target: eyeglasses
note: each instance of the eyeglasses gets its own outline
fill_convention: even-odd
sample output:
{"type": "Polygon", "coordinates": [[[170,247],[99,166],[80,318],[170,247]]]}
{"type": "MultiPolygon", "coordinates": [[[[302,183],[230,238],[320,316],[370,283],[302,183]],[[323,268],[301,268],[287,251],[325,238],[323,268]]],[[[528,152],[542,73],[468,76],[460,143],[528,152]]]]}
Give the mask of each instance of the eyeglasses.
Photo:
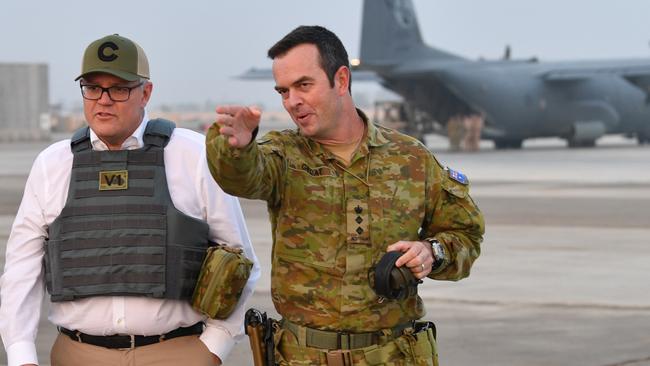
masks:
{"type": "Polygon", "coordinates": [[[100,100],[104,92],[107,92],[110,99],[115,102],[123,102],[128,100],[130,96],[132,90],[141,86],[145,83],[142,82],[134,86],[113,86],[108,88],[104,88],[97,85],[88,85],[80,84],[81,91],[82,95],[85,99],[92,100],[100,100]]]}

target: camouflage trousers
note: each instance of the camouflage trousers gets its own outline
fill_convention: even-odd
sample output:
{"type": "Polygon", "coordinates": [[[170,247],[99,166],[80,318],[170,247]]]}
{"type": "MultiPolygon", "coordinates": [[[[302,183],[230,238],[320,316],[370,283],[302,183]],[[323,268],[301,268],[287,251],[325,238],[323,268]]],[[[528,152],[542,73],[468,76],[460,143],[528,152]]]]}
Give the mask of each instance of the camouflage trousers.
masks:
{"type": "Polygon", "coordinates": [[[436,343],[431,329],[415,333],[408,330],[401,336],[383,344],[348,350],[329,350],[304,346],[299,344],[295,335],[286,329],[278,329],[274,335],[276,348],[275,359],[277,364],[283,366],[288,365],[292,366],[297,365],[346,366],[399,365],[438,366],[438,357],[436,343]]]}

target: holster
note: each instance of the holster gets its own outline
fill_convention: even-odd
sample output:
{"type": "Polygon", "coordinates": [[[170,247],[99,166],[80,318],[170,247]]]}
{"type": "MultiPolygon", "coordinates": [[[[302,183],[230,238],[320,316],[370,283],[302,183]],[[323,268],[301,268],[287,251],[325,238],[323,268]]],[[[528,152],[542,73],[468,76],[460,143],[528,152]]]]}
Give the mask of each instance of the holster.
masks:
{"type": "Polygon", "coordinates": [[[267,317],[267,313],[263,313],[256,309],[250,307],[245,315],[245,331],[248,336],[252,352],[254,364],[256,366],[275,366],[275,349],[273,333],[275,320],[267,317]]]}

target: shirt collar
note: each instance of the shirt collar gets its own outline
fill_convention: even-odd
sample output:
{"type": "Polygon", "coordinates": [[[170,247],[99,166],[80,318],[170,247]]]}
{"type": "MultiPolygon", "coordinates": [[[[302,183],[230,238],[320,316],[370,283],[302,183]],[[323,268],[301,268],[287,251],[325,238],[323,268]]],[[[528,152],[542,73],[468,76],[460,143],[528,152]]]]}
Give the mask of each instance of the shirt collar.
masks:
{"type": "Polygon", "coordinates": [[[370,147],[378,147],[387,144],[389,141],[384,135],[382,131],[376,127],[374,123],[370,122],[363,112],[361,110],[357,110],[359,114],[367,125],[367,145],[370,147]]]}
{"type": "MultiPolygon", "coordinates": [[[[357,108],[356,110],[358,114],[362,119],[367,128],[367,133],[361,144],[360,151],[365,155],[370,147],[378,147],[388,143],[388,139],[384,136],[382,131],[375,126],[368,118],[363,111],[357,108]]],[[[304,137],[306,140],[308,145],[313,153],[319,156],[328,155],[332,154],[324,148],[321,144],[311,139],[304,137]]]]}
{"type": "MultiPolygon", "coordinates": [[[[138,127],[123,143],[121,149],[124,150],[131,150],[139,148],[144,145],[143,141],[143,137],[146,126],[149,120],[147,111],[145,109],[144,113],[143,118],[138,127]]],[[[108,148],[104,142],[100,140],[94,131],[90,128],[90,138],[93,150],[103,151],[101,150],[108,150],[108,148]]]]}

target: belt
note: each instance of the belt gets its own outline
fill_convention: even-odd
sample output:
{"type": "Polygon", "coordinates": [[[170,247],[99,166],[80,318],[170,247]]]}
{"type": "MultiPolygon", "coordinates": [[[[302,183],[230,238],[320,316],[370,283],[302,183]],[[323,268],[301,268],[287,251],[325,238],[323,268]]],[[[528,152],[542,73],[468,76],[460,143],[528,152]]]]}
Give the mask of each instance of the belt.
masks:
{"type": "Polygon", "coordinates": [[[62,327],[58,327],[59,332],[66,335],[75,341],[106,348],[117,349],[126,349],[149,345],[161,342],[170,339],[178,337],[199,334],[203,332],[203,323],[200,322],[188,327],[181,327],[164,334],[160,335],[145,336],[141,335],[121,335],[99,336],[91,335],[67,329],[62,327]]]}
{"type": "Polygon", "coordinates": [[[283,319],[281,323],[282,327],[292,332],[298,338],[300,344],[301,334],[304,334],[305,346],[310,347],[332,350],[365,348],[369,346],[383,343],[394,339],[400,337],[405,329],[413,327],[413,322],[400,324],[392,328],[370,332],[358,333],[354,333],[330,331],[326,331],[302,326],[283,319]]]}

